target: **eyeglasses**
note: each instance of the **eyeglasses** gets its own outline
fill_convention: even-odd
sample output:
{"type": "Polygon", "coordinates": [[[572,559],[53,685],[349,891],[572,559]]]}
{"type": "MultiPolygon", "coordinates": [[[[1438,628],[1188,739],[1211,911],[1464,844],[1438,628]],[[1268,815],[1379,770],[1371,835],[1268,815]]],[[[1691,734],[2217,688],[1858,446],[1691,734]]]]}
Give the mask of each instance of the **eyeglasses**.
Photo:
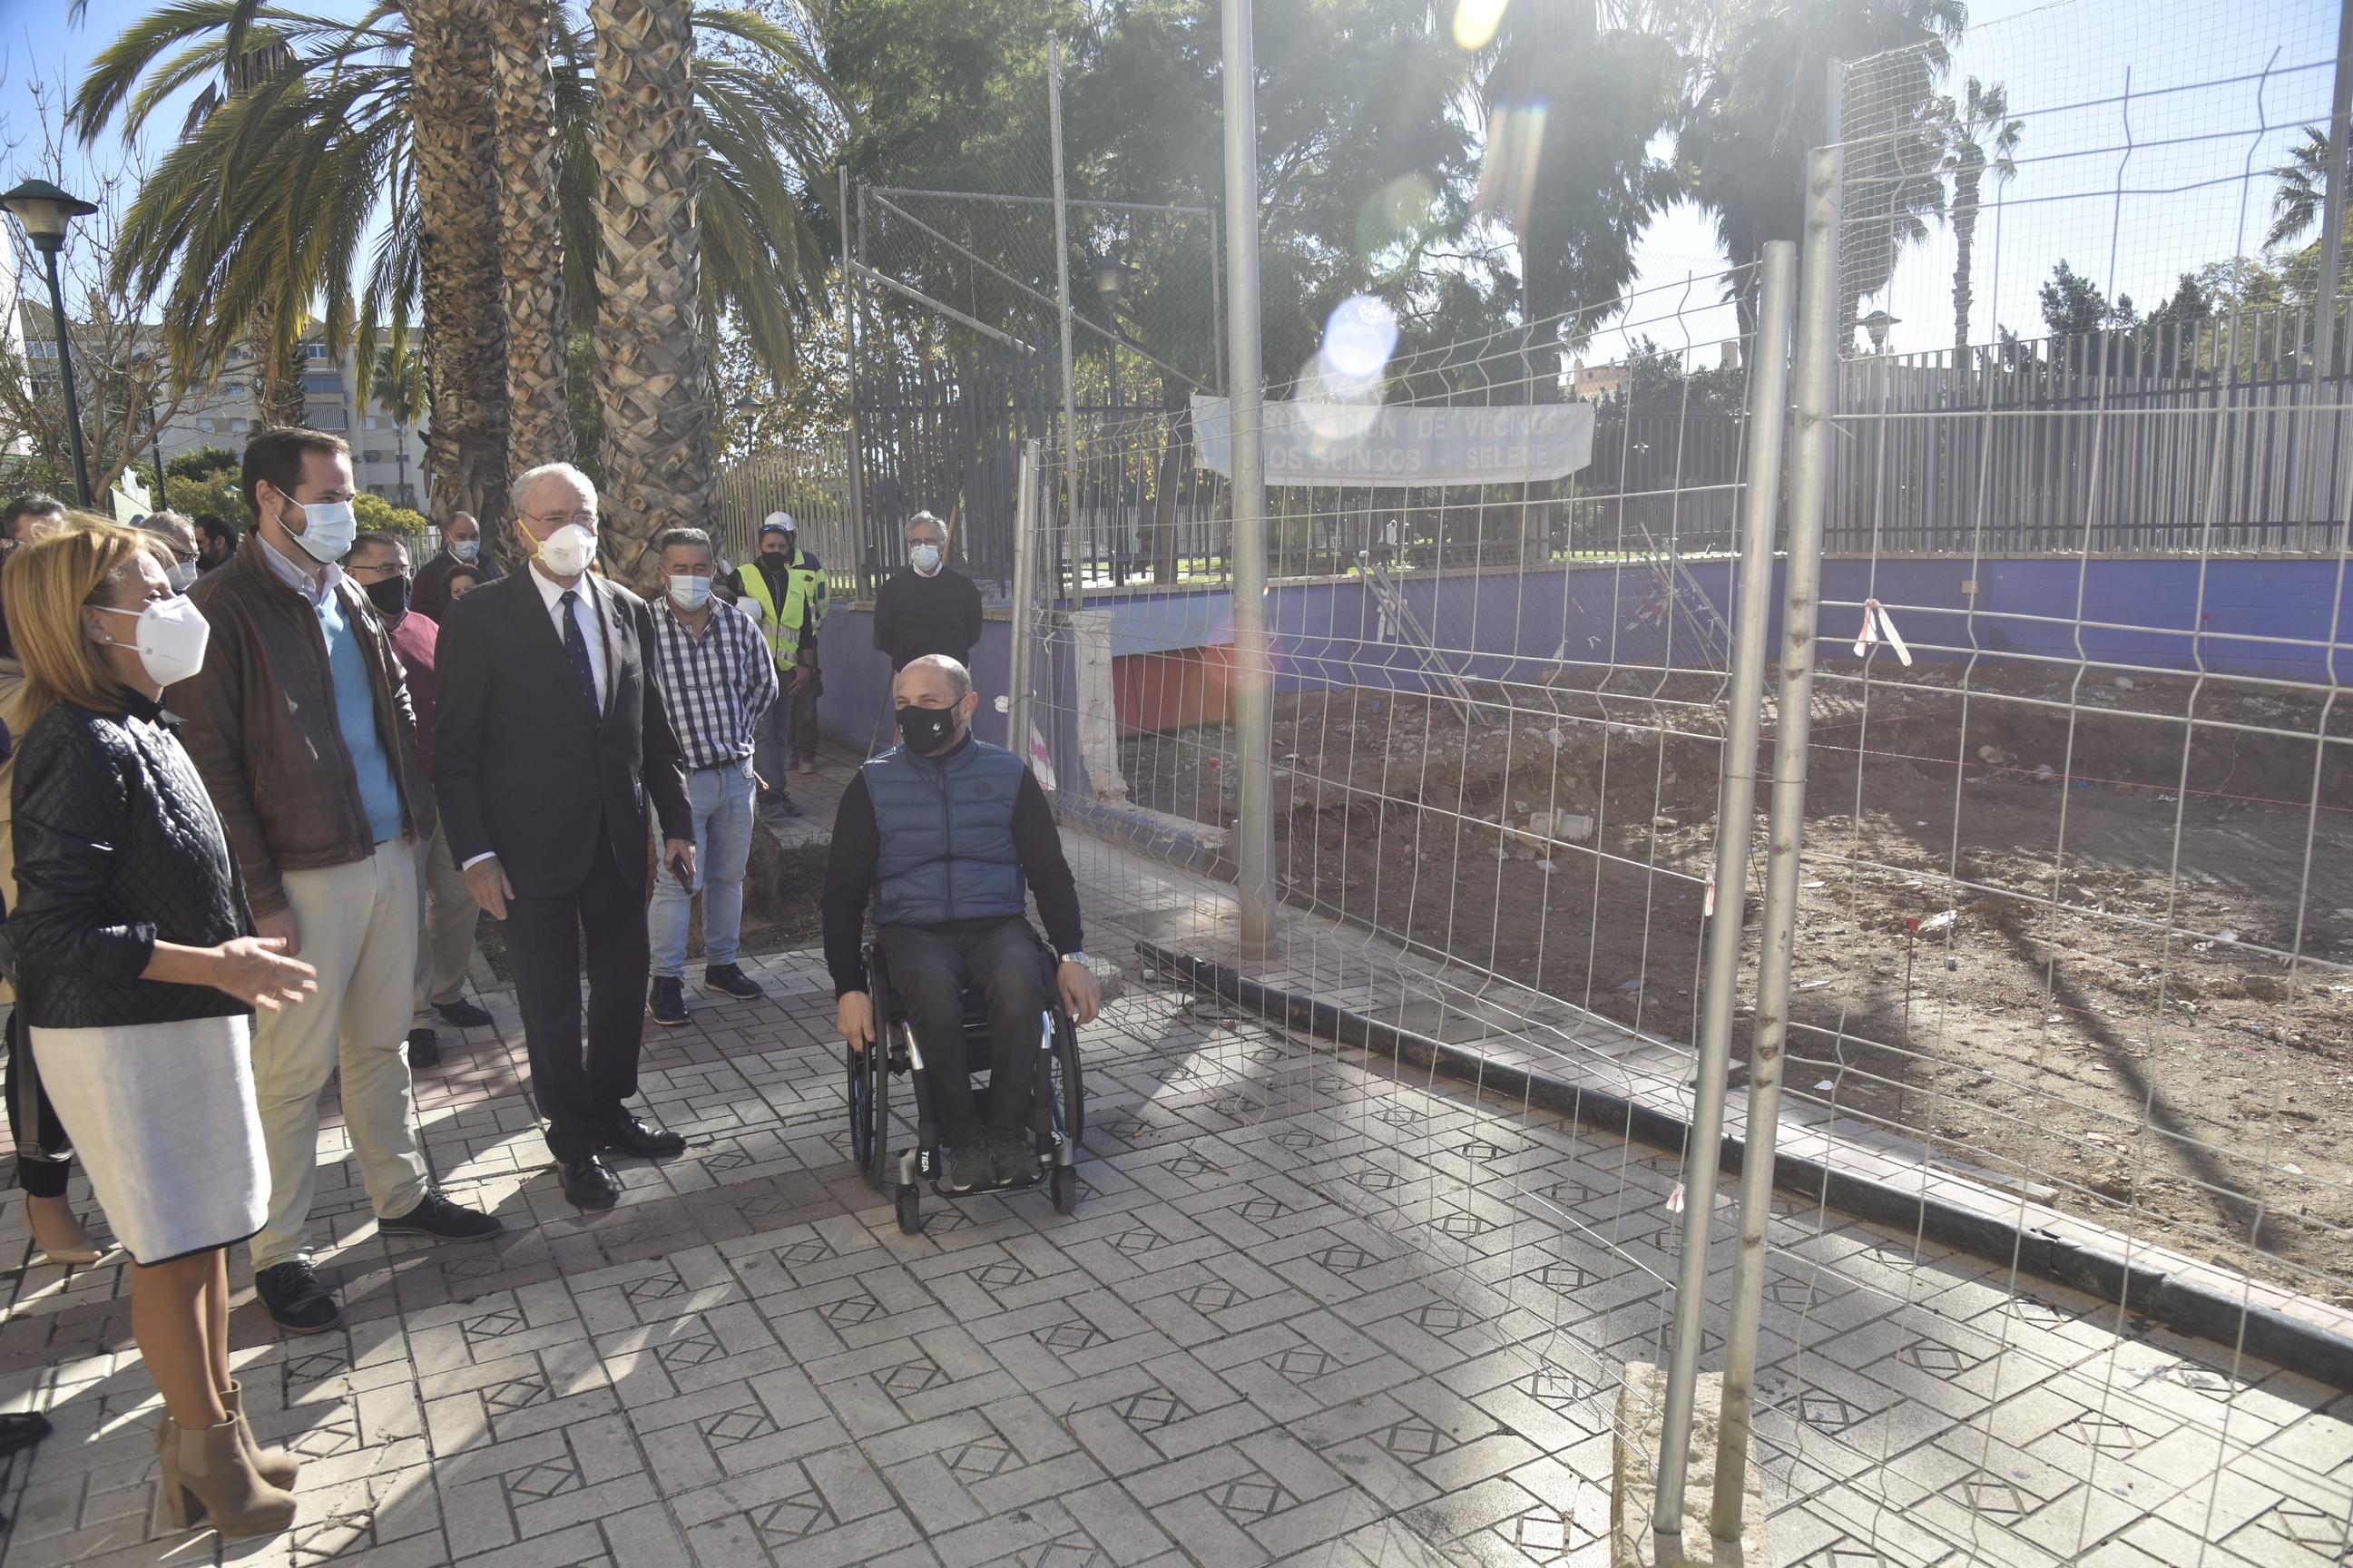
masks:
{"type": "Polygon", "coordinates": [[[347,575],[371,574],[381,580],[389,575],[409,576],[409,569],[399,562],[386,562],[378,563],[345,566],[347,575]]]}
{"type": "Polygon", "coordinates": [[[576,525],[594,530],[598,522],[598,513],[594,510],[583,510],[543,515],[524,514],[525,520],[536,528],[550,531],[566,525],[576,525]]]}

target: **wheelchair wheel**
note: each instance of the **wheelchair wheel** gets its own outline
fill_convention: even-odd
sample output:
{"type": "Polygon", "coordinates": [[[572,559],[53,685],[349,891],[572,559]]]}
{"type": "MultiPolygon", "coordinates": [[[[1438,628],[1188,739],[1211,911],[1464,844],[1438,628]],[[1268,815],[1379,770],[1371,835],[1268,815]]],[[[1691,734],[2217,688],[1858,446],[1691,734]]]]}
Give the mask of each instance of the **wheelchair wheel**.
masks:
{"type": "Polygon", "coordinates": [[[1053,1208],[1057,1213],[1066,1215],[1074,1214],[1077,1199],[1077,1180],[1075,1168],[1067,1166],[1056,1166],[1050,1171],[1050,1192],[1053,1208]]]}
{"type": "Polygon", "coordinates": [[[1074,1147],[1082,1142],[1084,1127],[1084,1094],[1074,1026],[1058,1011],[1054,1016],[1053,1047],[1049,1065],[1056,1127],[1074,1147]]]}
{"type": "Polygon", "coordinates": [[[895,1202],[896,1222],[902,1234],[912,1236],[918,1234],[921,1228],[920,1202],[920,1189],[913,1185],[902,1185],[897,1188],[895,1202]]]}
{"type": "Polygon", "coordinates": [[[849,1054],[849,1110],[854,1156],[863,1175],[878,1192],[886,1191],[889,1179],[889,1077],[884,1041],[877,1039],[863,1052],[849,1054]]]}

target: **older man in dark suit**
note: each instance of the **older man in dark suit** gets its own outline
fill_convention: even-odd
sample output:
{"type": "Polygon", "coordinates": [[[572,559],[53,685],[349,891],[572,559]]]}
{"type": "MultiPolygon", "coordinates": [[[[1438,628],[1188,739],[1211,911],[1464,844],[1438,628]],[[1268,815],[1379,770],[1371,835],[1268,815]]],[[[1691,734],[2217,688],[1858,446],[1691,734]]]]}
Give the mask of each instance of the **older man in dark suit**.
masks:
{"type": "Polygon", "coordinates": [[[653,671],[655,636],[645,602],[589,571],[596,551],[597,500],[592,482],[567,463],[527,470],[512,486],[517,542],[529,568],[484,584],[448,608],[438,637],[442,665],[469,672],[440,690],[435,776],[448,842],[478,902],[506,925],[536,1101],[567,1197],[581,1209],[611,1208],[621,1191],[605,1152],[659,1158],[681,1152],[684,1140],[632,1114],[649,965],[645,879],[649,802],[664,839],[661,872],[692,882],[695,853],[681,752],[653,671]],[[584,936],[590,979],[584,1050],[579,959],[584,936]]]}

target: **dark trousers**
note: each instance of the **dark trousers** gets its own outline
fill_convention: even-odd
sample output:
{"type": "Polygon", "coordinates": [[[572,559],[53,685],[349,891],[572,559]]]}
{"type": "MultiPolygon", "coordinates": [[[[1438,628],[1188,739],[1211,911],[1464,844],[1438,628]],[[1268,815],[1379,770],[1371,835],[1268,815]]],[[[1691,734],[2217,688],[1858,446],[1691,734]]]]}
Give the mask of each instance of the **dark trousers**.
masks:
{"type": "Polygon", "coordinates": [[[1020,1131],[1029,1122],[1040,1037],[1040,1014],[1050,1004],[1052,983],[1042,949],[1024,918],[1014,916],[970,931],[892,924],[877,930],[892,996],[908,1019],[925,1061],[933,1102],[944,1139],[970,1138],[977,1123],[963,1027],[967,986],[978,994],[991,1024],[988,1132],[1020,1131]]]}
{"type": "Polygon", "coordinates": [[[570,1161],[597,1151],[605,1129],[623,1113],[623,1101],[636,1091],[649,965],[649,939],[644,892],[625,883],[601,826],[602,846],[584,883],[566,894],[519,896],[510,901],[506,931],[537,1110],[546,1121],[548,1147],[559,1161],[570,1161]],[[583,1041],[581,968],[584,938],[588,980],[586,1045],[583,1041]]]}
{"type": "Polygon", "coordinates": [[[34,1068],[27,1033],[12,1009],[5,1025],[7,1121],[16,1151],[16,1181],[28,1196],[58,1197],[66,1194],[69,1172],[70,1143],[54,1108],[40,1086],[34,1068]]]}
{"type": "Polygon", "coordinates": [[[792,684],[792,671],[782,672],[786,689],[777,700],[789,704],[787,727],[788,746],[796,761],[814,763],[820,738],[818,706],[822,684],[814,667],[810,667],[809,677],[796,688],[792,684]]]}

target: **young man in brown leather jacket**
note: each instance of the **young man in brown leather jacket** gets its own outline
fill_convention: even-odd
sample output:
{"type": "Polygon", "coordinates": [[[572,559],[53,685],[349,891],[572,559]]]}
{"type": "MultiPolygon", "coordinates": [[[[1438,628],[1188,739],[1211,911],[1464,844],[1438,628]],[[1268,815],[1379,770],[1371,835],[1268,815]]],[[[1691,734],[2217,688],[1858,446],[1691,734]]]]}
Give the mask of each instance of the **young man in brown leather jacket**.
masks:
{"type": "Polygon", "coordinates": [[[318,973],[314,1003],[259,1018],[252,1041],[256,1088],[272,1176],[269,1222],[251,1240],[258,1293],[275,1321],[291,1332],[319,1332],[341,1321],[341,1309],[311,1264],[306,1226],[316,1181],[319,1092],[340,1068],[343,1117],[382,1231],[450,1240],[484,1238],[502,1228],[494,1217],[459,1207],[431,1190],[416,1129],[406,1046],[417,935],[417,845],[436,826],[402,668],[366,596],[336,564],[355,533],[350,448],[339,437],[299,428],[261,433],[247,447],[242,483],[257,524],[229,564],[201,579],[191,595],[212,628],[203,669],[165,695],[241,864],[259,935],[280,937],[318,973]]]}

